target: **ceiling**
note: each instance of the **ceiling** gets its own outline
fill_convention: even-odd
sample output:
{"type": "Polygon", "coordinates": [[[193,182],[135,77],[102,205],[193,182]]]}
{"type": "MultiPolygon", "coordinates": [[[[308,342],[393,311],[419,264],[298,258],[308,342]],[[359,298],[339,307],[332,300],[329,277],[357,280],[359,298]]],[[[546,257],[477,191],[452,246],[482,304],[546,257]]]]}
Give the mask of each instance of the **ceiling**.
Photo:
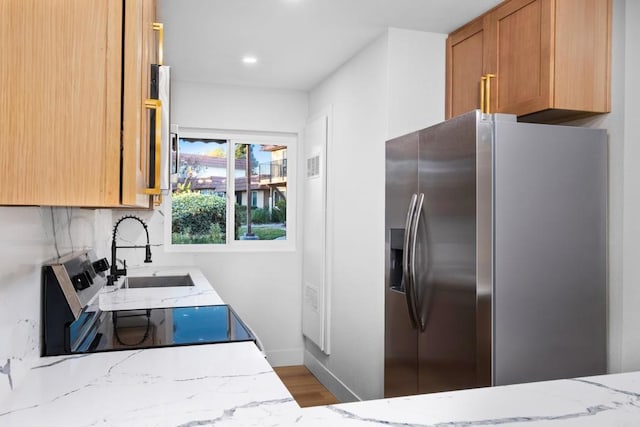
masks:
{"type": "Polygon", "coordinates": [[[178,80],[218,84],[302,90],[309,90],[390,27],[442,33],[448,33],[497,4],[501,0],[179,0],[159,0],[158,17],[165,27],[165,63],[172,66],[172,76],[178,80]],[[254,55],[259,62],[251,65],[243,64],[242,59],[245,55],[254,55]]]}

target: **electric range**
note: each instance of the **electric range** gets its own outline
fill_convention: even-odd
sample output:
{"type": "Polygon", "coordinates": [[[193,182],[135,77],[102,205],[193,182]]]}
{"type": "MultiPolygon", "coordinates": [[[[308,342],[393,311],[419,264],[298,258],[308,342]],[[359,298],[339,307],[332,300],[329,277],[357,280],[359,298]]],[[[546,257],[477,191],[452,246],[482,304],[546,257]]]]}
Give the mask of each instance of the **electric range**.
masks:
{"type": "Polygon", "coordinates": [[[42,356],[189,345],[250,341],[257,342],[256,337],[229,305],[214,305],[110,311],[99,310],[97,293],[106,283],[108,263],[105,259],[97,260],[93,251],[88,250],[60,258],[43,266],[42,299],[42,356]]]}

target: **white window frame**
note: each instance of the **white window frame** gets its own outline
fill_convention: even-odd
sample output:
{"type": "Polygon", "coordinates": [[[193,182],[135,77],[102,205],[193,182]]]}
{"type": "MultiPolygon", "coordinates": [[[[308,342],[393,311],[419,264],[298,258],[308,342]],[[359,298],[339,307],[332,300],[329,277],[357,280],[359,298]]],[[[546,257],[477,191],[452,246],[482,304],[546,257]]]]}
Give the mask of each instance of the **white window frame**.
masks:
{"type": "MultiPolygon", "coordinates": [[[[287,177],[286,240],[236,240],[232,233],[226,232],[226,244],[172,244],[172,193],[163,198],[163,211],[167,213],[164,222],[164,236],[165,248],[167,252],[270,252],[277,251],[290,252],[296,250],[297,230],[297,177],[296,162],[287,162],[287,177]]],[[[179,138],[194,138],[227,140],[229,145],[227,168],[228,185],[226,193],[227,208],[226,217],[227,230],[235,230],[235,222],[234,207],[236,203],[235,186],[235,171],[234,150],[235,144],[255,144],[282,145],[286,146],[288,158],[295,159],[297,154],[298,135],[290,133],[235,131],[199,128],[180,127],[179,138]]]]}

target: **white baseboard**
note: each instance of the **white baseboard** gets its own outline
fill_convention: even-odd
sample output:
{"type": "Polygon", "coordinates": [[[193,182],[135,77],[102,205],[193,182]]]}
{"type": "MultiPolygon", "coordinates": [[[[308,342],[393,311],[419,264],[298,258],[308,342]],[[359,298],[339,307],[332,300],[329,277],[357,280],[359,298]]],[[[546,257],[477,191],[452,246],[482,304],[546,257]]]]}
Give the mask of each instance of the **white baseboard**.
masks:
{"type": "Polygon", "coordinates": [[[304,364],[322,384],[325,387],[342,403],[360,401],[361,399],[319,361],[316,357],[312,355],[309,351],[305,349],[304,354],[304,364]]]}
{"type": "Polygon", "coordinates": [[[271,366],[276,367],[287,366],[302,365],[304,359],[303,352],[303,348],[299,348],[295,349],[289,349],[281,350],[265,351],[267,360],[271,366]]]}

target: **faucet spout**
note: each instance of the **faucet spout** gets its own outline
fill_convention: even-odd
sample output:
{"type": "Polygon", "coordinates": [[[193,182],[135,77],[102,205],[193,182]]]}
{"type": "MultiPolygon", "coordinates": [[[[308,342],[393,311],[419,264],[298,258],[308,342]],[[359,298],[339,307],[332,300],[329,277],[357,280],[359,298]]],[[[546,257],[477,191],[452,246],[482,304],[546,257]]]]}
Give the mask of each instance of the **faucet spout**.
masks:
{"type": "Polygon", "coordinates": [[[123,269],[117,269],[117,248],[145,248],[145,256],[144,263],[152,263],[151,254],[151,249],[147,224],[139,217],[132,215],[125,215],[116,222],[114,226],[111,245],[111,264],[110,273],[107,279],[107,285],[114,285],[119,278],[127,275],[126,264],[126,259],[123,263],[123,269]],[[118,246],[116,240],[118,227],[123,221],[129,219],[137,220],[144,228],[146,235],[146,245],[142,246],[133,245],[125,246],[118,246]]]}

